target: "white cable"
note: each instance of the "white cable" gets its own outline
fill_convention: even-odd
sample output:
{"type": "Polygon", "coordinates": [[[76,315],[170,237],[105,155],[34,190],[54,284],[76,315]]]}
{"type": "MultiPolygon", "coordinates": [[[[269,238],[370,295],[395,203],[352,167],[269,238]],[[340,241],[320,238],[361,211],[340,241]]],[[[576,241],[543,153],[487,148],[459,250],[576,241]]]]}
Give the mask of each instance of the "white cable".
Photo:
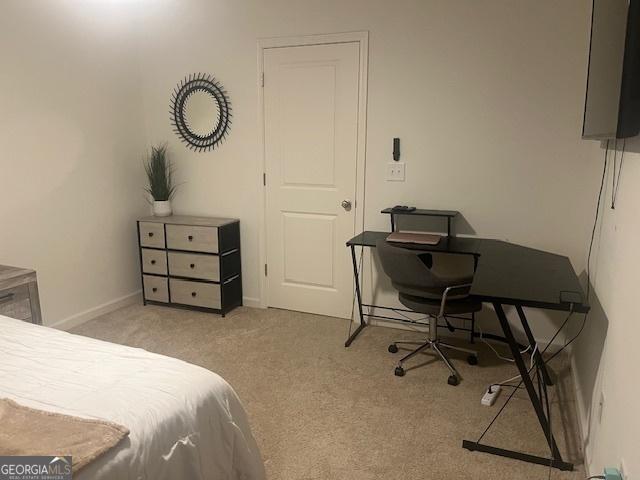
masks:
{"type": "Polygon", "coordinates": [[[531,355],[530,362],[530,370],[533,366],[534,359],[537,349],[538,351],[538,345],[536,342],[536,346],[535,344],[534,349],[531,355]]]}
{"type": "MultiPolygon", "coordinates": [[[[483,334],[482,328],[478,324],[478,329],[480,333],[480,337],[481,341],[487,345],[496,355],[499,359],[509,362],[513,363],[515,360],[511,358],[505,357],[499,354],[497,350],[489,343],[484,339],[483,334]]],[[[530,345],[523,350],[519,353],[523,354],[530,350],[530,345]]]]}
{"type": "MultiPolygon", "coordinates": [[[[516,380],[521,379],[521,375],[517,375],[507,380],[503,380],[503,381],[491,384],[490,386],[499,385],[503,385],[516,380]]],[[[531,355],[529,371],[533,369],[534,358],[537,350],[538,350],[538,347],[537,342],[536,344],[533,351],[531,355]]]]}

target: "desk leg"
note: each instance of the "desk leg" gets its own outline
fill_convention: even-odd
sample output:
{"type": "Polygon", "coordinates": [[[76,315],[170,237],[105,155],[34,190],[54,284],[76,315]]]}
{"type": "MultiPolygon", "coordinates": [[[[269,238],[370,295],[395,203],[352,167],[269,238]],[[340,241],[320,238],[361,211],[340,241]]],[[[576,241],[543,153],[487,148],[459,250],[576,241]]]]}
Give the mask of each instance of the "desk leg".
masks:
{"type": "MultiPolygon", "coordinates": [[[[501,304],[494,303],[495,310],[519,371],[533,407],[546,438],[551,452],[551,458],[545,458],[524,453],[490,446],[467,440],[463,441],[463,447],[471,451],[480,451],[537,464],[548,465],[561,470],[568,471],[573,470],[573,464],[563,461],[552,432],[551,433],[548,417],[543,405],[542,400],[538,395],[508,321],[501,304]]],[[[523,311],[522,321],[526,324],[526,318],[523,311]]]]}
{"type": "Polygon", "coordinates": [[[358,306],[358,310],[360,323],[354,332],[348,338],[345,343],[345,347],[349,347],[366,325],[365,318],[364,320],[362,301],[360,287],[359,275],[357,257],[356,259],[355,245],[350,245],[351,252],[355,285],[356,293],[356,298],[358,306]]]}
{"type": "MultiPolygon", "coordinates": [[[[523,310],[520,305],[516,305],[516,310],[520,319],[531,349],[533,350],[536,343],[533,335],[523,310]]],[[[535,359],[542,373],[542,376],[547,386],[552,386],[553,382],[549,374],[541,354],[539,350],[536,350],[535,359]]]]}

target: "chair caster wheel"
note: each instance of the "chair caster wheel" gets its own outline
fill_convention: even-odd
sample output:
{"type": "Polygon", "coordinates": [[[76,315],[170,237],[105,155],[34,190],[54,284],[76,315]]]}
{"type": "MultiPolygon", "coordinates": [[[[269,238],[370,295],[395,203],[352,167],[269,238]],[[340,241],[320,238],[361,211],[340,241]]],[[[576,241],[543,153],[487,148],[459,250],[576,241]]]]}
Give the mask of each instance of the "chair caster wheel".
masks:
{"type": "Polygon", "coordinates": [[[450,375],[448,378],[448,384],[453,386],[457,386],[459,383],[458,377],[455,375],[450,375]]]}
{"type": "Polygon", "coordinates": [[[388,352],[393,353],[395,353],[394,354],[398,352],[398,348],[396,344],[390,344],[388,348],[388,352]]]}
{"type": "Polygon", "coordinates": [[[478,356],[476,355],[470,355],[467,357],[467,361],[469,365],[478,365],[478,356]]]}
{"type": "Polygon", "coordinates": [[[395,368],[394,374],[399,377],[401,377],[405,375],[405,370],[400,366],[399,366],[395,368]]]}

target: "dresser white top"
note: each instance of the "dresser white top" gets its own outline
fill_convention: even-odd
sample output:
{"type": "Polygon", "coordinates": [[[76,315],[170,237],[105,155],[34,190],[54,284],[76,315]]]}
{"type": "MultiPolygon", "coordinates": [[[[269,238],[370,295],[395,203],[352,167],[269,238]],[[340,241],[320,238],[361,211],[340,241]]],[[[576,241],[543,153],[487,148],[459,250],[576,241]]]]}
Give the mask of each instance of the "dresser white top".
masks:
{"type": "Polygon", "coordinates": [[[204,226],[219,227],[233,223],[238,222],[238,219],[230,218],[222,218],[199,216],[173,215],[164,217],[152,216],[147,216],[139,218],[138,221],[143,222],[147,222],[167,224],[198,226],[204,226]]]}

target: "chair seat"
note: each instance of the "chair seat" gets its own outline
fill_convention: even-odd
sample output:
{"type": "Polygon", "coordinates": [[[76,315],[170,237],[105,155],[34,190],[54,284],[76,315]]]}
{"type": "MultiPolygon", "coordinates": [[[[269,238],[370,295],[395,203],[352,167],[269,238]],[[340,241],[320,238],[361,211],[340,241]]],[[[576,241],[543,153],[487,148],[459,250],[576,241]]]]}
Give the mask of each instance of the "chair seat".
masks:
{"type": "MultiPolygon", "coordinates": [[[[436,315],[440,312],[441,300],[433,300],[400,293],[399,300],[405,307],[416,312],[432,315],[436,315]]],[[[482,306],[481,302],[466,297],[462,299],[453,300],[447,299],[444,311],[444,314],[461,314],[477,312],[481,310],[482,306]]]]}

